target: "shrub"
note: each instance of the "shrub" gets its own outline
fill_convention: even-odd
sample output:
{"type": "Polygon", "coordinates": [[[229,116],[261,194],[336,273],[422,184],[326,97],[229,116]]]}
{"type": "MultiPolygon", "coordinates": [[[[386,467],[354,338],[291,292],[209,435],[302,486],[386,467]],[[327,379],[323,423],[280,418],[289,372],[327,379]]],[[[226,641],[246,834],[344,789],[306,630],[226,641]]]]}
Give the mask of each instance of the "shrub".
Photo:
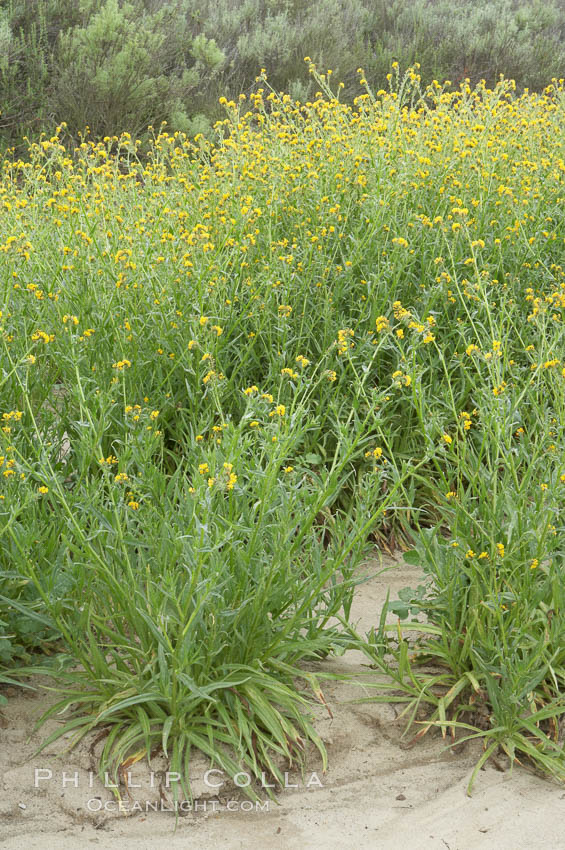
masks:
{"type": "Polygon", "coordinates": [[[224,56],[213,40],[206,37],[193,26],[188,0],[154,3],[149,0],[134,0],[130,2],[86,0],[79,4],[62,0],[39,0],[38,4],[12,3],[0,16],[0,44],[3,48],[0,76],[3,127],[19,134],[26,128],[34,131],[64,120],[75,135],[88,127],[96,136],[111,135],[126,127],[141,134],[150,123],[170,122],[180,129],[191,131],[191,119],[201,122],[194,107],[194,96],[204,77],[212,78],[223,62],[224,56]]]}
{"type": "Polygon", "coordinates": [[[190,131],[191,99],[205,73],[215,73],[225,58],[212,39],[191,33],[188,27],[188,3],[184,0],[162,4],[153,11],[143,9],[143,4],[120,3],[116,0],[107,0],[100,9],[91,15],[85,24],[61,33],[55,56],[57,69],[52,96],[58,112],[74,132],[88,126],[95,136],[111,135],[125,127],[138,136],[152,123],[164,121],[173,122],[177,129],[190,131]]]}

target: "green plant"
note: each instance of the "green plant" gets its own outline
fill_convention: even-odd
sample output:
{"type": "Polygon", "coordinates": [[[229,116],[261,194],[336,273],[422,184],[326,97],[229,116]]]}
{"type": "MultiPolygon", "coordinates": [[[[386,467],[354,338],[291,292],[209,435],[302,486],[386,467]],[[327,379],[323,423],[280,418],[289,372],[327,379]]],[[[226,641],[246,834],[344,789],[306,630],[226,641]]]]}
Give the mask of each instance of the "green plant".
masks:
{"type": "MultiPolygon", "coordinates": [[[[412,729],[420,708],[428,707],[428,717],[417,721],[422,727],[416,739],[434,726],[453,733],[462,732],[459,741],[482,737],[486,748],[469,781],[469,792],[483,763],[500,748],[512,762],[524,760],[562,781],[565,773],[561,726],[564,713],[564,558],[560,495],[565,478],[560,461],[551,459],[563,437],[563,422],[553,414],[562,402],[563,376],[555,381],[553,352],[563,344],[561,327],[551,334],[544,318],[539,320],[542,357],[528,367],[527,381],[518,381],[519,365],[508,355],[508,341],[522,334],[516,304],[511,300],[491,312],[489,303],[479,296],[467,312],[471,323],[476,309],[483,305],[494,341],[490,358],[469,375],[473,401],[482,412],[479,426],[465,413],[459,434],[445,434],[447,469],[443,470],[436,459],[439,475],[435,501],[444,501],[440,525],[418,528],[416,549],[404,555],[409,562],[421,566],[427,584],[401,592],[399,600],[386,603],[379,630],[369,636],[366,651],[406,704],[407,730],[412,729]],[[423,614],[425,625],[414,618],[407,626],[388,627],[383,624],[388,610],[403,620],[423,614]],[[478,382],[483,369],[491,374],[494,395],[478,382]],[[512,389],[500,393],[501,375],[513,374],[512,389]]],[[[454,375],[447,385],[452,400],[457,391],[454,375]]],[[[435,399],[422,399],[423,426],[428,407],[435,399]]]]}
{"type": "MultiPolygon", "coordinates": [[[[423,612],[429,622],[404,625],[394,645],[382,621],[365,650],[389,678],[388,696],[432,709],[425,724],[467,723],[511,752],[528,744],[540,764],[559,774],[558,746],[562,680],[561,515],[565,478],[563,451],[565,272],[562,265],[563,83],[555,79],[541,94],[517,93],[513,83],[424,86],[418,68],[390,67],[390,92],[375,92],[366,80],[353,106],[339,101],[328,79],[308,63],[317,95],[302,105],[272,89],[264,73],[249,101],[226,102],[216,144],[164,129],[141,146],[127,133],[97,141],[85,138],[70,154],[62,130],[4,158],[0,188],[0,346],[0,581],[5,581],[0,619],[42,616],[67,657],[52,667],[78,737],[102,722],[109,730],[102,763],[116,773],[125,759],[163,744],[177,765],[203,737],[202,716],[215,744],[205,746],[232,771],[239,759],[255,771],[285,757],[300,758],[296,735],[317,741],[303,698],[292,694],[304,662],[362,641],[348,629],[355,565],[369,544],[404,545],[418,528],[427,590],[404,594],[396,613],[423,612]],[[415,651],[441,668],[428,675],[413,657],[405,634],[421,636],[415,651]]],[[[17,652],[28,638],[20,625],[17,652]]]]}
{"type": "Polygon", "coordinates": [[[221,448],[206,455],[212,484],[201,475],[192,495],[185,485],[188,471],[182,464],[170,478],[153,471],[144,487],[160,490],[164,509],[145,510],[142,524],[133,519],[124,523],[115,507],[104,507],[99,497],[89,511],[98,528],[94,535],[72,527],[70,505],[60,505],[67,516],[66,544],[73,560],[73,572],[80,575],[79,598],[87,599],[76,613],[76,592],[54,604],[37,569],[26,568],[65,642],[66,660],[61,656],[59,668],[38,668],[56,678],[64,693],[39,721],[72,706],[75,715],[42,743],[42,748],[71,731],[71,747],[87,733],[101,725],[108,734],[99,766],[118,780],[121,766],[134,751],[140,757],[161,749],[183,777],[184,793],[191,794],[187,778],[192,749],[198,748],[232,777],[244,766],[258,779],[264,770],[282,785],[281,758],[302,766],[306,740],[314,743],[326,765],[326,751],[310,720],[310,704],[295,683],[303,679],[319,700],[323,701],[319,680],[325,677],[304,671],[302,662],[344,650],[352,642],[342,629],[329,623],[341,611],[349,612],[354,585],[354,570],[366,548],[366,530],[376,517],[368,516],[364,528],[338,512],[333,515],[329,538],[324,546],[315,527],[318,514],[332,499],[355,440],[335,459],[332,471],[312,485],[306,476],[288,488],[281,465],[301,433],[297,429],[254,454],[242,428],[226,428],[221,448]],[[241,471],[230,489],[233,467],[241,471]]]}

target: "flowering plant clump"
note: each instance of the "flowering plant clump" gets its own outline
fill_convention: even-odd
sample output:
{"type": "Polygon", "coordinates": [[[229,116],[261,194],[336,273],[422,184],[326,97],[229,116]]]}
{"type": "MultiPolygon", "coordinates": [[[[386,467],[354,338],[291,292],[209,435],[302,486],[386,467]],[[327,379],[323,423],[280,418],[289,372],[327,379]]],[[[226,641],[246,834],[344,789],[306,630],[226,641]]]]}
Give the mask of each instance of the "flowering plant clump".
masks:
{"type": "MultiPolygon", "coordinates": [[[[354,104],[344,105],[309,62],[318,91],[303,104],[270,88],[263,73],[251,98],[226,102],[217,143],[160,128],[144,158],[128,134],[64,147],[64,128],[29,145],[28,156],[5,155],[0,176],[0,344],[0,630],[0,663],[20,664],[28,650],[47,645],[64,649],[62,708],[74,705],[77,716],[59,730],[80,737],[100,722],[113,727],[100,767],[115,774],[127,755],[161,746],[179,772],[196,746],[234,776],[243,763],[258,779],[264,769],[282,783],[279,758],[302,760],[304,738],[326,753],[311,723],[308,695],[295,691],[296,678],[306,681],[315,700],[325,701],[310,665],[329,652],[359,645],[415,706],[428,704],[431,725],[473,725],[478,703],[487,714],[486,749],[533,759],[555,776],[565,777],[560,735],[564,681],[562,507],[565,491],[565,352],[564,81],[555,79],[543,92],[516,94],[513,82],[421,86],[418,66],[390,75],[388,90],[372,91],[360,69],[361,90],[354,104]],[[402,627],[392,641],[384,624],[365,641],[348,623],[357,565],[374,543],[385,549],[413,547],[426,584],[389,605],[403,619],[418,612],[428,619],[409,655],[402,627]],[[439,660],[442,672],[432,684],[417,662],[439,660]]],[[[421,618],[405,634],[419,635],[421,618]]]]}

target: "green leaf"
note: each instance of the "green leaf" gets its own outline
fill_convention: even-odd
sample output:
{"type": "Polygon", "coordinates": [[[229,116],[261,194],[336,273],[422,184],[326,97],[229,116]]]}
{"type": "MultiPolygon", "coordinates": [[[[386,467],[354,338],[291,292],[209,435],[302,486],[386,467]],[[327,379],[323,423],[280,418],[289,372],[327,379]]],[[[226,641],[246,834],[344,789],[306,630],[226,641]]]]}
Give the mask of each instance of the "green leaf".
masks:
{"type": "Polygon", "coordinates": [[[417,549],[413,549],[403,553],[402,557],[403,561],[410,565],[415,566],[421,566],[421,556],[417,549]]]}

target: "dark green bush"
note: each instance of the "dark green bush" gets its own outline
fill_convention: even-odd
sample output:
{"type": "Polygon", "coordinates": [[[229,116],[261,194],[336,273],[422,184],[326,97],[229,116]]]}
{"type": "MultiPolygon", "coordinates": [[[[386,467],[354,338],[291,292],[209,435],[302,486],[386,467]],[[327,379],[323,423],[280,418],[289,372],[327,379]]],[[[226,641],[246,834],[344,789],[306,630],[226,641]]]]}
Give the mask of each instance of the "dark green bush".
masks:
{"type": "Polygon", "coordinates": [[[110,135],[126,129],[133,134],[142,134],[149,124],[164,121],[187,132],[201,128],[202,122],[195,104],[198,91],[207,86],[224,61],[224,56],[213,40],[205,35],[192,17],[190,0],[174,0],[170,2],[105,0],[35,0],[12,1],[0,8],[0,126],[14,137],[39,129],[48,130],[64,120],[74,135],[88,126],[94,136],[110,135]]]}
{"type": "Polygon", "coordinates": [[[76,130],[89,125],[94,135],[110,135],[126,128],[133,136],[142,133],[149,124],[166,120],[178,129],[190,132],[193,113],[191,100],[197,87],[206,83],[206,75],[213,75],[225,58],[213,40],[195,32],[189,16],[190,3],[184,0],[158,4],[144,3],[120,3],[116,0],[107,0],[101,5],[91,1],[92,13],[84,24],[61,33],[56,52],[59,70],[53,90],[58,116],[76,130]]]}

